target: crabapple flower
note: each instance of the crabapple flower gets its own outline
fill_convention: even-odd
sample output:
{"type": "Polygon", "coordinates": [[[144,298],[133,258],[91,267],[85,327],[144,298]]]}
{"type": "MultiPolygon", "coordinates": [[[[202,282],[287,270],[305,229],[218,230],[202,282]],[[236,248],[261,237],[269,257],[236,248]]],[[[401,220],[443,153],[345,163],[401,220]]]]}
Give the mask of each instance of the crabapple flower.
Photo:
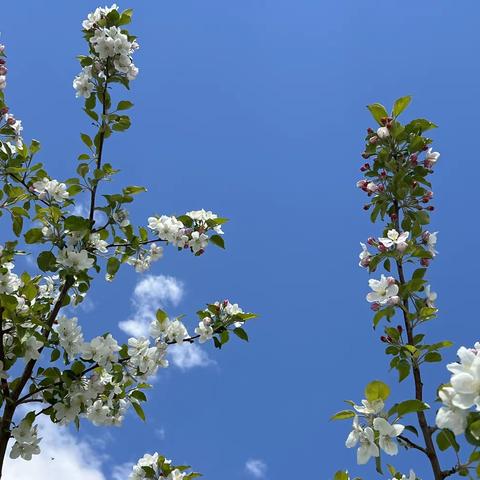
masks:
{"type": "Polygon", "coordinates": [[[40,355],[39,348],[43,347],[43,343],[37,339],[34,335],[29,335],[24,342],[25,347],[25,351],[24,358],[25,362],[29,362],[31,360],[37,360],[40,355]]]}
{"type": "Polygon", "coordinates": [[[365,399],[361,401],[362,405],[354,405],[354,409],[359,413],[366,415],[376,415],[380,413],[384,408],[384,403],[382,399],[371,402],[365,399]]]}
{"type": "Polygon", "coordinates": [[[208,236],[203,233],[195,232],[191,233],[191,238],[189,242],[188,241],[188,246],[192,249],[193,253],[197,253],[204,250],[208,244],[208,236]]]}
{"type": "Polygon", "coordinates": [[[435,302],[438,296],[436,292],[431,291],[431,287],[432,286],[428,285],[424,287],[424,292],[426,299],[426,303],[429,308],[436,308],[435,306],[435,302]]]}
{"type": "Polygon", "coordinates": [[[424,161],[424,165],[428,168],[430,168],[434,166],[438,160],[440,156],[440,152],[434,152],[433,153],[432,148],[429,148],[426,154],[426,157],[424,161]]]}
{"type": "Polygon", "coordinates": [[[214,331],[212,327],[211,326],[211,320],[209,317],[205,317],[202,321],[200,321],[197,328],[195,328],[195,333],[200,336],[199,337],[199,341],[200,343],[204,343],[212,338],[214,331]]]}
{"type": "Polygon", "coordinates": [[[57,263],[67,268],[71,268],[77,271],[87,270],[92,268],[95,259],[89,258],[87,250],[82,250],[78,252],[69,247],[60,250],[57,260],[57,263]]]}
{"type": "Polygon", "coordinates": [[[436,417],[436,424],[439,429],[447,428],[452,431],[456,435],[464,434],[467,424],[468,410],[456,407],[453,403],[453,400],[456,393],[452,387],[444,387],[437,392],[443,404],[443,405],[438,411],[436,417]]]}
{"type": "Polygon", "coordinates": [[[175,343],[182,344],[184,339],[188,337],[188,332],[185,326],[180,320],[176,319],[168,325],[165,333],[168,340],[175,343]]]}
{"type": "Polygon", "coordinates": [[[359,419],[356,415],[353,420],[353,428],[347,439],[345,444],[347,448],[353,448],[359,443],[359,447],[357,451],[357,464],[366,464],[371,457],[378,457],[380,453],[379,449],[374,440],[374,433],[371,427],[362,428],[359,423],[359,419]]]}
{"type": "Polygon", "coordinates": [[[59,337],[59,344],[65,351],[69,359],[72,359],[81,353],[84,343],[83,335],[81,328],[78,324],[78,320],[76,317],[68,318],[65,316],[60,316],[57,321],[56,331],[59,337]]]}
{"type": "Polygon", "coordinates": [[[378,417],[373,420],[373,426],[375,430],[379,432],[379,443],[380,447],[383,451],[389,455],[393,456],[398,454],[398,444],[393,440],[397,437],[402,433],[405,427],[399,424],[395,424],[391,425],[387,420],[381,417],[378,417]]]}
{"type": "Polygon", "coordinates": [[[82,22],[83,29],[88,30],[92,29],[99,21],[109,13],[114,10],[118,10],[118,5],[114,4],[110,7],[99,7],[93,12],[88,14],[87,19],[82,22]]]}
{"type": "Polygon", "coordinates": [[[84,344],[83,347],[82,358],[96,362],[107,370],[110,370],[112,363],[117,360],[117,354],[120,348],[116,340],[111,336],[113,335],[109,334],[104,337],[100,336],[95,338],[89,343],[84,344]]]}
{"type": "Polygon", "coordinates": [[[94,233],[90,235],[89,240],[89,245],[91,246],[96,250],[102,253],[107,253],[108,251],[108,247],[107,249],[108,244],[109,243],[104,240],[102,240],[100,234],[98,233],[94,233]]]}
{"type": "Polygon", "coordinates": [[[0,90],[4,90],[5,89],[7,85],[6,76],[4,75],[0,75],[0,90]]]}
{"type": "Polygon", "coordinates": [[[384,126],[385,127],[380,127],[378,128],[376,133],[377,133],[378,138],[382,139],[386,138],[390,136],[390,132],[388,128],[384,126]]]}
{"type": "Polygon", "coordinates": [[[46,177],[41,180],[33,183],[33,190],[37,193],[39,198],[43,200],[46,199],[52,199],[59,203],[64,201],[69,198],[69,194],[64,183],[61,183],[56,180],[50,180],[46,177]]]}
{"type": "Polygon", "coordinates": [[[127,210],[123,209],[118,209],[112,214],[112,218],[121,228],[126,227],[130,225],[129,214],[127,210]]]}
{"type": "Polygon", "coordinates": [[[367,267],[369,264],[372,257],[371,253],[368,250],[366,244],[362,243],[360,243],[362,250],[359,255],[360,263],[359,261],[359,266],[362,267],[367,267]]]}
{"type": "Polygon", "coordinates": [[[11,268],[9,268],[5,265],[2,266],[8,270],[4,273],[0,273],[0,294],[11,294],[18,290],[22,284],[21,279],[15,273],[11,273],[11,268]]]}
{"type": "Polygon", "coordinates": [[[447,365],[447,368],[452,374],[450,381],[451,386],[455,392],[451,400],[453,406],[463,409],[468,409],[474,405],[480,411],[480,344],[478,341],[472,350],[462,347],[457,351],[457,355],[461,363],[451,363],[447,365]]]}
{"type": "Polygon", "coordinates": [[[388,306],[397,304],[399,302],[398,291],[399,293],[399,288],[395,281],[394,277],[385,277],[382,273],[380,280],[372,279],[369,280],[369,286],[373,291],[367,294],[366,298],[368,302],[373,303],[377,303],[381,306],[388,306]]]}
{"type": "Polygon", "coordinates": [[[76,91],[76,98],[80,97],[89,98],[93,92],[95,88],[95,84],[91,81],[92,79],[91,66],[87,66],[74,78],[73,83],[73,87],[76,91]]]}
{"type": "Polygon", "coordinates": [[[32,426],[31,422],[24,418],[18,427],[13,428],[11,434],[15,441],[10,453],[10,458],[15,459],[19,457],[23,458],[25,460],[31,460],[33,455],[36,455],[40,453],[39,443],[41,439],[37,437],[37,426],[32,426]]]}
{"type": "Polygon", "coordinates": [[[396,249],[401,252],[404,252],[408,246],[406,242],[409,237],[410,233],[408,232],[399,233],[394,229],[388,230],[386,238],[384,237],[379,238],[379,242],[387,249],[395,246],[396,249]]]}
{"type": "Polygon", "coordinates": [[[434,232],[432,233],[428,231],[427,231],[422,234],[422,239],[425,244],[426,244],[427,248],[427,249],[432,255],[432,257],[435,257],[438,252],[435,248],[436,247],[437,239],[438,232],[434,232]]]}

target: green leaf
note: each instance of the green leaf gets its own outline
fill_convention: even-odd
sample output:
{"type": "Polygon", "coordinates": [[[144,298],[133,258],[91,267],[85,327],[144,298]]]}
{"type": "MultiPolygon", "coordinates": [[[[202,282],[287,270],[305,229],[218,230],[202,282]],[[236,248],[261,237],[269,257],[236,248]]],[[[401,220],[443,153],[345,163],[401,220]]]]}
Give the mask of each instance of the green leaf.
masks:
{"type": "Polygon", "coordinates": [[[43,234],[41,229],[37,228],[33,228],[25,233],[25,240],[27,244],[31,244],[40,242],[43,238],[43,234]]]}
{"type": "Polygon", "coordinates": [[[85,144],[86,146],[90,148],[93,146],[93,142],[91,138],[87,134],[81,133],[80,135],[82,140],[85,144]]]}
{"type": "Polygon", "coordinates": [[[407,400],[396,404],[391,408],[389,412],[389,416],[395,413],[400,417],[410,413],[422,411],[429,409],[430,407],[428,404],[419,400],[414,399],[412,400],[407,400]]]}
{"type": "Polygon", "coordinates": [[[447,429],[442,429],[444,430],[440,430],[436,438],[437,445],[441,451],[445,451],[451,447],[457,452],[459,451],[460,447],[456,441],[455,436],[451,431],[447,429]]]}
{"type": "Polygon", "coordinates": [[[384,106],[378,103],[373,103],[375,104],[368,105],[367,107],[370,112],[375,120],[382,126],[381,119],[389,116],[388,112],[387,111],[384,106]]]}
{"type": "Polygon", "coordinates": [[[238,327],[233,330],[234,334],[235,334],[241,339],[248,342],[249,338],[247,332],[242,328],[238,327]]]}
{"type": "Polygon", "coordinates": [[[56,269],[56,258],[54,254],[53,256],[53,253],[49,251],[43,251],[38,255],[37,259],[37,263],[39,267],[42,271],[55,271],[56,269]]]}
{"type": "Polygon", "coordinates": [[[132,402],[132,405],[135,411],[140,418],[144,421],[145,421],[145,414],[141,406],[136,402],[132,402]]]}
{"type": "Polygon", "coordinates": [[[143,402],[147,401],[147,397],[146,397],[145,393],[139,390],[135,390],[129,395],[132,397],[140,401],[144,401],[143,402]]]}
{"type": "Polygon", "coordinates": [[[168,318],[168,316],[166,312],[160,309],[158,309],[156,313],[156,316],[157,320],[161,322],[168,318]]]}
{"type": "Polygon", "coordinates": [[[365,393],[366,399],[370,402],[372,402],[380,399],[385,401],[389,397],[390,393],[390,388],[384,383],[380,381],[376,380],[371,382],[367,385],[365,389],[365,393]]]}
{"type": "Polygon", "coordinates": [[[118,271],[120,267],[120,261],[115,257],[111,257],[108,259],[107,266],[107,273],[112,276],[116,274],[118,271]]]}
{"type": "Polygon", "coordinates": [[[433,363],[434,362],[440,362],[442,359],[442,357],[440,353],[438,352],[430,352],[426,354],[424,358],[425,362],[433,363]]]}
{"type": "Polygon", "coordinates": [[[128,101],[120,101],[117,106],[117,110],[126,110],[132,108],[134,104],[132,102],[128,101]]]}
{"type": "Polygon", "coordinates": [[[407,108],[411,101],[411,96],[407,96],[399,98],[395,101],[393,109],[393,117],[397,117],[407,108]]]}
{"type": "Polygon", "coordinates": [[[223,237],[222,237],[219,235],[212,235],[209,239],[210,242],[219,247],[223,249],[225,249],[225,245],[223,237]]]}
{"type": "Polygon", "coordinates": [[[342,420],[349,419],[355,417],[355,412],[354,412],[350,410],[342,410],[333,415],[330,419],[331,420],[342,420]]]}
{"type": "Polygon", "coordinates": [[[334,480],[350,480],[350,477],[347,471],[337,471],[334,476],[334,480]]]}

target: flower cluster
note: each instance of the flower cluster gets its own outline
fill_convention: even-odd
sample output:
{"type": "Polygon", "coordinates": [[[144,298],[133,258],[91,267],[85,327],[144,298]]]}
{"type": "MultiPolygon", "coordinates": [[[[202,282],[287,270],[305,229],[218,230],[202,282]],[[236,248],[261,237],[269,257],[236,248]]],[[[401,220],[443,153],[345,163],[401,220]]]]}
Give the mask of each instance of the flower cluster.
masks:
{"type": "Polygon", "coordinates": [[[32,187],[34,192],[37,194],[40,199],[50,201],[54,200],[59,203],[63,202],[69,198],[69,193],[68,193],[66,185],[55,180],[51,180],[45,177],[41,180],[33,183],[32,187]]]}
{"type": "Polygon", "coordinates": [[[6,62],[4,58],[3,57],[5,48],[3,44],[0,44],[0,57],[1,55],[0,62],[0,91],[5,89],[7,85],[7,77],[6,79],[7,71],[6,62]]]}
{"type": "Polygon", "coordinates": [[[17,427],[13,428],[11,434],[15,441],[15,442],[10,452],[10,457],[13,459],[20,457],[26,460],[31,460],[33,455],[38,455],[40,452],[39,443],[41,439],[37,435],[37,426],[33,426],[31,418],[25,417],[17,427]]]}
{"type": "Polygon", "coordinates": [[[156,233],[160,240],[173,244],[180,249],[189,248],[194,254],[198,255],[202,254],[210,241],[214,241],[215,243],[223,245],[223,240],[218,236],[223,234],[221,226],[226,220],[220,218],[215,214],[210,211],[202,210],[198,211],[191,211],[180,217],[162,215],[158,217],[153,216],[148,218],[148,227],[156,233]],[[206,234],[211,230],[215,234],[210,237],[206,234]]]}
{"type": "Polygon", "coordinates": [[[138,69],[132,61],[132,55],[139,47],[134,37],[130,36],[127,31],[112,24],[121,17],[115,4],[110,7],[97,8],[94,12],[90,13],[87,18],[82,24],[83,29],[90,45],[91,56],[81,62],[83,67],[82,71],[74,78],[73,85],[77,97],[89,98],[101,82],[114,76],[124,78],[128,81],[134,80],[138,74],[138,69]]]}
{"type": "Polygon", "coordinates": [[[134,466],[128,480],[142,480],[147,478],[154,480],[166,479],[167,480],[187,480],[191,478],[195,478],[198,474],[185,472],[190,468],[186,466],[179,467],[172,465],[172,461],[160,456],[157,452],[152,455],[146,453],[134,466]]]}
{"type": "Polygon", "coordinates": [[[360,414],[353,417],[353,428],[348,436],[345,444],[347,448],[352,448],[359,445],[357,452],[357,464],[365,464],[369,461],[371,457],[378,457],[380,454],[379,446],[386,454],[394,456],[398,453],[398,446],[396,439],[403,431],[405,427],[397,423],[390,424],[386,418],[386,414],[383,412],[384,404],[382,400],[371,402],[363,400],[361,406],[354,405],[354,409],[360,414]],[[360,416],[365,419],[366,423],[363,427],[360,423],[360,416]],[[378,446],[376,439],[378,437],[378,446]]]}
{"type": "Polygon", "coordinates": [[[480,412],[480,342],[476,342],[473,348],[467,348],[462,346],[457,353],[460,362],[451,363],[447,365],[447,368],[452,374],[450,381],[450,386],[444,386],[439,391],[439,397],[443,404],[439,410],[436,417],[436,423],[439,428],[449,428],[456,436],[464,433],[467,426],[467,419],[470,409],[473,407],[475,411],[480,412]]]}

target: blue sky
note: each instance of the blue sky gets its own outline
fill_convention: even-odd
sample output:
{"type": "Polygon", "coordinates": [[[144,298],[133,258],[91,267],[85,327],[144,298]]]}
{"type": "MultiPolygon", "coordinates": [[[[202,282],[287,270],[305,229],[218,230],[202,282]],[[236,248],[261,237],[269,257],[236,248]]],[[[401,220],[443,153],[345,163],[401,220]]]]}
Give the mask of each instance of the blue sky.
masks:
{"type": "MultiPolygon", "coordinates": [[[[411,384],[396,387],[376,332],[371,329],[371,313],[365,300],[368,274],[357,267],[358,243],[381,231],[371,226],[361,207],[364,197],[355,189],[365,129],[372,124],[364,105],[377,101],[390,105],[395,98],[410,93],[415,99],[406,116],[426,116],[441,127],[432,134],[442,155],[433,179],[437,210],[431,228],[439,231],[439,256],[428,274],[434,290],[439,293],[440,318],[429,327],[434,339],[450,338],[458,345],[476,342],[477,259],[474,255],[479,239],[477,184],[480,171],[474,142],[478,135],[479,63],[479,2],[385,1],[244,0],[235,2],[218,0],[132,1],[119,5],[136,9],[131,32],[138,34],[141,47],[135,61],[141,72],[131,91],[133,127],[126,133],[114,136],[105,149],[108,161],[122,170],[116,185],[141,184],[149,190],[137,200],[131,215],[142,224],[152,212],[177,213],[205,207],[231,219],[226,230],[227,251],[211,250],[199,259],[170,250],[150,274],[172,276],[184,284],[178,305],[166,305],[174,312],[192,313],[206,302],[227,298],[262,316],[249,326],[250,343],[233,342],[222,352],[207,348],[208,366],[162,371],[150,395],[145,425],[131,415],[122,429],[83,428],[80,437],[91,446],[105,479],[113,479],[112,467],[134,461],[146,451],[158,451],[182,463],[187,461],[211,480],[256,478],[244,468],[249,458],[266,463],[266,479],[327,478],[339,467],[369,478],[374,478],[372,467],[355,467],[354,454],[343,446],[350,424],[328,422],[329,415],[343,408],[342,399],[361,400],[364,385],[375,377],[392,382],[397,400],[411,398],[411,384]]],[[[8,99],[13,112],[24,122],[25,137],[42,141],[41,157],[54,177],[69,178],[82,148],[78,133],[90,127],[70,84],[79,69],[74,57],[85,51],[79,23],[98,3],[89,0],[80,2],[25,0],[2,5],[2,42],[7,44],[9,75],[8,99]]],[[[88,336],[108,330],[125,339],[117,324],[135,313],[131,298],[141,277],[125,269],[113,285],[99,280],[91,291],[91,310],[79,312],[88,336]]],[[[391,461],[399,468],[412,468],[428,479],[425,461],[413,452],[391,461]]],[[[441,364],[426,369],[427,392],[449,377],[441,364]]],[[[445,357],[454,360],[454,348],[445,357]]]]}

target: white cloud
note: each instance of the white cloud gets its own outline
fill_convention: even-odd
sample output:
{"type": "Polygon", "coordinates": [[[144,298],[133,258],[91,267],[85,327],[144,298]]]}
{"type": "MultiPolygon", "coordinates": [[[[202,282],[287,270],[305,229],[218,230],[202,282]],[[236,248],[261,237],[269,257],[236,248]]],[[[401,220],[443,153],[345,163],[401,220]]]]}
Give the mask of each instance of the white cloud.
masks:
{"type": "Polygon", "coordinates": [[[133,463],[126,463],[119,465],[115,466],[112,472],[112,480],[124,480],[128,479],[134,465],[133,463]]]}
{"type": "Polygon", "coordinates": [[[166,436],[166,432],[165,428],[161,427],[160,428],[156,428],[154,431],[155,436],[160,440],[165,440],[166,436]]]}
{"type": "Polygon", "coordinates": [[[4,472],[4,480],[51,480],[52,478],[74,480],[107,480],[101,470],[101,463],[100,456],[89,447],[85,442],[77,440],[67,429],[53,424],[48,420],[39,420],[39,432],[42,439],[40,444],[41,454],[33,457],[32,461],[25,461],[21,459],[13,460],[7,457],[4,472]]]}
{"type": "Polygon", "coordinates": [[[195,344],[185,343],[181,345],[173,345],[168,349],[171,356],[171,360],[174,365],[184,370],[196,367],[204,367],[214,363],[208,356],[208,354],[202,348],[195,344]]]}
{"type": "Polygon", "coordinates": [[[137,337],[142,336],[148,336],[149,329],[149,325],[154,318],[156,311],[160,308],[164,309],[166,305],[170,304],[176,307],[182,298],[184,291],[184,286],[182,282],[173,277],[161,275],[156,276],[152,275],[147,275],[140,280],[135,287],[132,299],[134,310],[132,316],[128,319],[119,323],[119,327],[126,333],[137,337]]]}
{"type": "Polygon", "coordinates": [[[266,474],[267,468],[267,466],[265,462],[259,459],[250,459],[246,462],[245,467],[246,471],[252,476],[257,479],[264,478],[266,474]]]}
{"type": "MultiPolygon", "coordinates": [[[[126,320],[119,322],[119,327],[128,334],[137,337],[149,335],[149,325],[155,318],[156,311],[160,308],[166,310],[168,305],[177,307],[184,295],[184,283],[174,277],[162,275],[147,275],[140,280],[135,287],[132,298],[132,302],[134,310],[131,316],[126,320]]],[[[201,366],[202,367],[207,366],[213,363],[206,352],[196,344],[185,343],[182,345],[174,345],[169,348],[170,359],[172,364],[183,370],[201,366]]]]}

